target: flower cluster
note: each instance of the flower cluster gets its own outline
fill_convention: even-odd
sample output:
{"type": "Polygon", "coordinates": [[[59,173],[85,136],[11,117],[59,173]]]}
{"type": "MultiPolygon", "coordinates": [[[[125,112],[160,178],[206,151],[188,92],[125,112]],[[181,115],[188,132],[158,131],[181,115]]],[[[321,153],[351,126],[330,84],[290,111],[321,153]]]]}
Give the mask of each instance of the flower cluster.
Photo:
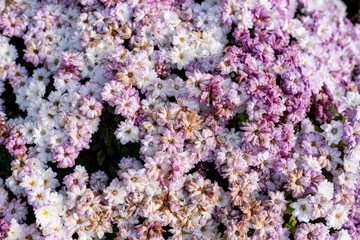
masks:
{"type": "Polygon", "coordinates": [[[0,180],[0,239],[82,239],[130,239],[134,240],[157,239],[229,239],[307,239],[360,239],[360,25],[353,25],[346,17],[346,6],[339,0],[204,0],[118,0],[26,0],[8,1],[0,0],[0,97],[11,87],[19,109],[26,115],[12,118],[6,108],[5,97],[0,100],[0,142],[12,155],[11,176],[0,180]],[[112,176],[104,169],[92,172],[76,162],[78,157],[92,146],[94,137],[101,127],[112,133],[104,137],[104,144],[109,147],[113,136],[120,150],[138,145],[139,156],[117,156],[117,173],[112,176]],[[13,41],[23,41],[24,49],[14,45],[13,41]]]}

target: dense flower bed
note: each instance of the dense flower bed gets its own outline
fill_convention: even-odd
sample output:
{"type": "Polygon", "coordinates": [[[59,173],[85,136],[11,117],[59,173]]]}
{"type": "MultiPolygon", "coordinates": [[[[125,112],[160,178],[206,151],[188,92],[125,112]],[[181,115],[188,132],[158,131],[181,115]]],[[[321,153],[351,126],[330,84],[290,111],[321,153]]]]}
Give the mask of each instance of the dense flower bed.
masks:
{"type": "Polygon", "coordinates": [[[204,1],[182,0],[18,0],[14,1],[0,0],[0,105],[0,143],[10,152],[11,166],[11,175],[0,179],[0,239],[212,239],[342,239],[360,239],[360,91],[360,26],[352,24],[346,17],[346,7],[340,0],[208,0],[204,1]],[[10,101],[9,88],[16,97],[16,104],[10,101]]]}

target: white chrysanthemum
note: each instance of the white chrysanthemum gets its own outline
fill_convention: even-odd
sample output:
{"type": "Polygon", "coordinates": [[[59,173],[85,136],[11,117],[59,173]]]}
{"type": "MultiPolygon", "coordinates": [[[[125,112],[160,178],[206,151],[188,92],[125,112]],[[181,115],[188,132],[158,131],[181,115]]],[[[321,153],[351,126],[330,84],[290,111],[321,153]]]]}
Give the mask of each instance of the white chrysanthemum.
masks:
{"type": "MultiPolygon", "coordinates": [[[[334,27],[331,22],[327,19],[325,20],[319,21],[319,23],[317,29],[317,33],[319,37],[322,41],[326,41],[327,40],[331,37],[334,27]]],[[[333,63],[331,57],[328,62],[329,67],[331,71],[337,71],[341,69],[340,67],[335,65],[335,60],[333,63]]]]}
{"type": "Polygon", "coordinates": [[[327,200],[331,200],[333,198],[334,190],[334,184],[330,182],[327,179],[319,184],[317,194],[321,196],[321,197],[325,197],[327,200]]]}
{"type": "Polygon", "coordinates": [[[23,138],[25,138],[29,144],[33,143],[33,136],[35,132],[35,125],[33,121],[31,121],[32,119],[32,117],[27,117],[25,122],[24,123],[21,127],[20,130],[22,134],[23,138]]]}
{"type": "Polygon", "coordinates": [[[57,222],[53,222],[52,225],[47,227],[43,232],[46,232],[46,234],[50,234],[56,236],[55,239],[66,239],[67,237],[66,229],[63,225],[62,221],[55,221],[57,222]]]}
{"type": "Polygon", "coordinates": [[[144,78],[140,81],[135,82],[138,84],[140,88],[143,93],[146,91],[147,91],[147,87],[151,84],[155,82],[157,78],[157,72],[152,69],[147,70],[149,71],[144,72],[142,76],[144,78]]]}
{"type": "Polygon", "coordinates": [[[97,47],[89,48],[86,50],[86,54],[85,54],[87,58],[90,65],[93,66],[97,63],[101,62],[101,61],[104,57],[104,53],[100,47],[98,45],[97,47]]]}
{"type": "MultiPolygon", "coordinates": [[[[210,55],[217,54],[221,52],[224,48],[224,44],[223,41],[221,42],[214,38],[209,38],[207,42],[205,43],[207,43],[206,47],[208,48],[209,54],[210,55]]],[[[220,31],[220,29],[218,28],[216,29],[220,31]]]]}
{"type": "Polygon", "coordinates": [[[27,90],[26,93],[29,97],[30,98],[42,98],[44,95],[46,90],[46,86],[44,83],[37,80],[35,80],[32,78],[30,78],[29,81],[29,85],[27,90]]]}
{"type": "Polygon", "coordinates": [[[16,177],[15,178],[12,174],[10,177],[6,178],[5,183],[6,187],[9,188],[12,193],[18,196],[19,196],[26,193],[25,192],[24,188],[20,186],[19,181],[21,181],[22,176],[26,173],[21,173],[16,177]]]}
{"type": "Polygon", "coordinates": [[[286,30],[293,36],[297,39],[300,39],[306,37],[308,34],[307,30],[305,28],[301,22],[300,20],[296,19],[291,19],[286,27],[287,27],[286,30]]]}
{"type": "Polygon", "coordinates": [[[93,231],[86,231],[85,229],[83,230],[78,230],[78,232],[77,232],[79,236],[78,240],[90,240],[95,239],[96,235],[95,237],[95,232],[93,231]]]}
{"type": "Polygon", "coordinates": [[[55,191],[50,193],[51,205],[52,206],[55,208],[57,213],[55,214],[62,214],[65,206],[65,196],[62,194],[59,193],[55,191]]]}
{"type": "Polygon", "coordinates": [[[171,27],[175,27],[181,23],[181,21],[176,13],[172,11],[164,11],[163,13],[163,17],[166,23],[170,25],[171,27]]]}
{"type": "Polygon", "coordinates": [[[188,45],[189,43],[190,35],[189,37],[189,32],[184,28],[179,28],[181,29],[177,30],[175,34],[173,35],[172,40],[173,45],[181,46],[184,45],[188,45]]]}
{"type": "Polygon", "coordinates": [[[32,77],[34,79],[44,83],[47,86],[50,81],[50,74],[52,73],[45,68],[43,66],[42,68],[38,68],[34,70],[32,77]]]}
{"type": "Polygon", "coordinates": [[[349,91],[346,93],[346,97],[342,98],[344,99],[346,104],[351,108],[355,107],[355,106],[360,104],[360,94],[357,92],[353,92],[349,91]]]}
{"type": "MultiPolygon", "coordinates": [[[[329,68],[328,70],[327,65],[322,65],[322,67],[317,71],[315,73],[314,77],[318,77],[324,80],[324,82],[328,87],[329,91],[333,94],[337,91],[337,87],[334,82],[333,76],[329,73],[329,68]]],[[[320,49],[318,49],[313,46],[314,48],[313,48],[316,55],[317,56],[321,55],[320,49]],[[315,51],[320,51],[318,52],[315,51]]],[[[313,38],[310,40],[314,40],[314,38],[313,38]]]]}
{"type": "Polygon", "coordinates": [[[312,155],[306,155],[302,158],[303,168],[305,170],[312,170],[321,173],[322,166],[321,166],[319,161],[318,158],[312,155]]]}
{"type": "Polygon", "coordinates": [[[39,208],[35,210],[35,214],[37,223],[40,224],[43,228],[54,225],[55,224],[60,221],[58,210],[56,207],[50,205],[48,206],[44,206],[39,208]]]}
{"type": "Polygon", "coordinates": [[[44,182],[41,175],[37,173],[31,173],[33,174],[26,175],[23,177],[21,181],[20,186],[25,188],[26,190],[30,190],[36,187],[42,186],[44,183],[44,182]]]}
{"type": "Polygon", "coordinates": [[[225,140],[227,144],[231,144],[235,147],[239,146],[239,145],[241,141],[240,132],[236,132],[235,128],[231,128],[229,132],[226,134],[225,139],[225,140]]]}
{"type": "Polygon", "coordinates": [[[185,46],[181,48],[174,47],[170,54],[172,63],[177,65],[177,68],[181,69],[185,66],[189,64],[194,58],[194,50],[188,47],[185,46]]]}
{"type": "Polygon", "coordinates": [[[337,238],[335,239],[340,240],[352,240],[351,236],[350,235],[347,230],[343,229],[337,232],[337,238]]]}
{"type": "Polygon", "coordinates": [[[349,172],[358,173],[359,171],[359,161],[355,159],[351,158],[353,159],[351,159],[348,158],[344,160],[344,167],[345,171],[349,172]]]}
{"type": "Polygon", "coordinates": [[[307,12],[311,12],[316,10],[320,11],[324,9],[326,5],[325,6],[325,1],[323,0],[314,0],[312,1],[306,1],[305,8],[305,9],[307,12]]]}
{"type": "Polygon", "coordinates": [[[42,124],[40,123],[34,126],[33,140],[35,144],[44,145],[46,140],[49,135],[49,129],[45,126],[42,124]]]}
{"type": "Polygon", "coordinates": [[[59,186],[59,183],[57,179],[56,180],[57,173],[55,172],[49,167],[46,171],[42,171],[41,173],[44,181],[44,186],[48,188],[54,189],[59,186]]]}
{"type": "Polygon", "coordinates": [[[360,152],[360,146],[356,146],[353,150],[351,150],[349,154],[346,157],[345,155],[344,163],[344,167],[345,171],[349,172],[358,173],[359,171],[360,152]]]}
{"type": "Polygon", "coordinates": [[[339,203],[335,205],[335,206],[329,213],[326,218],[327,226],[336,229],[340,229],[343,225],[348,219],[348,211],[349,209],[343,205],[339,203]]]}
{"type": "Polygon", "coordinates": [[[146,135],[144,139],[141,141],[142,145],[141,149],[139,150],[146,156],[153,156],[158,149],[159,141],[156,137],[153,136],[148,134],[149,135],[146,135]]]}
{"type": "MultiPolygon", "coordinates": [[[[338,64],[338,59],[339,55],[337,54],[329,54],[331,57],[328,59],[327,64],[329,70],[332,71],[337,71],[341,70],[341,65],[338,64]]],[[[319,26],[318,31],[322,31],[321,26],[319,26]]],[[[328,31],[330,30],[331,32],[331,29],[324,27],[327,29],[324,31],[328,31]]],[[[331,27],[331,25],[326,26],[329,27],[331,27]]]]}
{"type": "Polygon", "coordinates": [[[354,174],[350,172],[344,172],[338,176],[338,180],[340,185],[342,185],[342,187],[344,187],[352,189],[356,189],[356,187],[358,176],[357,174],[354,174]]]}
{"type": "Polygon", "coordinates": [[[75,185],[68,190],[66,194],[67,194],[66,205],[68,209],[73,209],[76,205],[78,203],[78,199],[85,195],[86,191],[86,186],[81,186],[75,185]]]}
{"type": "MultiPolygon", "coordinates": [[[[33,170],[36,171],[42,171],[47,167],[44,163],[44,162],[39,159],[39,158],[33,158],[31,163],[32,167],[33,170]]],[[[31,148],[32,151],[36,151],[36,149],[35,148],[31,148]]]]}
{"type": "Polygon", "coordinates": [[[137,126],[136,127],[133,121],[128,119],[124,122],[121,122],[115,132],[115,135],[117,139],[119,139],[122,144],[125,144],[129,142],[135,142],[139,141],[139,135],[138,137],[139,129],[137,126]]]}
{"type": "Polygon", "coordinates": [[[301,128],[303,133],[308,133],[316,131],[314,130],[314,126],[310,120],[311,119],[305,118],[301,121],[301,128]]]}
{"type": "MultiPolygon", "coordinates": [[[[8,192],[4,189],[6,188],[1,187],[1,184],[0,185],[0,212],[3,211],[8,201],[8,192]]],[[[1,179],[2,180],[0,177],[0,183],[1,183],[1,179]]]]}
{"type": "Polygon", "coordinates": [[[328,145],[334,144],[338,144],[341,139],[343,135],[343,129],[342,124],[340,121],[336,121],[332,120],[330,124],[325,124],[321,125],[321,127],[324,131],[324,136],[328,143],[328,145]]]}
{"type": "Polygon", "coordinates": [[[12,219],[11,222],[11,227],[8,233],[7,233],[8,235],[6,239],[9,240],[25,239],[25,237],[22,225],[21,225],[14,219],[12,219]]]}
{"type": "Polygon", "coordinates": [[[104,195],[104,199],[110,204],[108,205],[115,206],[121,204],[122,204],[125,202],[125,198],[127,193],[125,189],[125,187],[116,177],[110,184],[110,185],[103,190],[104,195]]]}
{"type": "Polygon", "coordinates": [[[298,201],[290,204],[290,207],[294,209],[294,210],[292,213],[292,215],[302,222],[309,222],[309,221],[311,218],[312,207],[310,203],[309,203],[307,199],[298,199],[298,201]]]}
{"type": "Polygon", "coordinates": [[[30,102],[29,95],[27,94],[28,84],[28,83],[18,89],[16,97],[16,103],[19,105],[19,109],[23,111],[26,111],[28,106],[29,106],[30,102]]]}
{"type": "Polygon", "coordinates": [[[10,58],[12,60],[16,60],[16,59],[18,56],[17,50],[16,50],[15,46],[7,43],[5,43],[0,50],[0,58],[10,58]]]}
{"type": "Polygon", "coordinates": [[[50,202],[49,198],[50,196],[50,189],[48,188],[44,188],[44,186],[40,186],[42,187],[36,187],[27,192],[27,195],[28,203],[34,206],[34,207],[38,207],[49,204],[50,202]]]}
{"type": "Polygon", "coordinates": [[[254,23],[253,19],[253,15],[250,10],[244,9],[241,15],[238,16],[241,18],[241,21],[239,21],[238,26],[240,28],[250,29],[252,28],[254,23]]]}

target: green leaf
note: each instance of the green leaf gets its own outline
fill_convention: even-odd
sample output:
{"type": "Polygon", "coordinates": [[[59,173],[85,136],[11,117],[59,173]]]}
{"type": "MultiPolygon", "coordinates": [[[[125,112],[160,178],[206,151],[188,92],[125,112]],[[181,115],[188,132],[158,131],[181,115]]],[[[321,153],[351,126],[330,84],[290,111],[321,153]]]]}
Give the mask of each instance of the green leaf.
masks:
{"type": "Polygon", "coordinates": [[[104,237],[105,237],[105,239],[111,240],[116,238],[117,236],[116,232],[117,233],[119,232],[119,228],[118,230],[117,226],[113,225],[113,228],[111,233],[106,233],[104,237]]]}
{"type": "Polygon", "coordinates": [[[105,144],[107,148],[110,148],[111,146],[112,141],[112,137],[109,132],[110,131],[105,130],[103,135],[103,139],[105,144]]]}
{"type": "Polygon", "coordinates": [[[6,146],[0,146],[0,167],[1,165],[0,172],[0,177],[2,178],[6,178],[10,176],[12,172],[11,171],[11,163],[14,158],[14,157],[11,156],[9,152],[5,147],[6,146]]]}
{"type": "Polygon", "coordinates": [[[117,169],[113,166],[112,165],[109,169],[109,171],[111,174],[112,178],[115,178],[117,175],[117,169]]]}
{"type": "Polygon", "coordinates": [[[335,120],[345,122],[346,122],[346,118],[341,114],[340,114],[333,119],[335,120]]]}
{"type": "Polygon", "coordinates": [[[128,148],[126,146],[122,146],[121,149],[121,155],[123,156],[127,156],[129,152],[128,148]]]}
{"type": "Polygon", "coordinates": [[[286,197],[291,197],[292,195],[292,191],[286,191],[285,189],[285,197],[288,198],[286,197]]]}
{"type": "Polygon", "coordinates": [[[228,42],[229,40],[229,45],[234,45],[235,43],[235,38],[236,37],[232,36],[232,32],[230,32],[227,36],[228,42]]]}
{"type": "Polygon", "coordinates": [[[122,120],[122,117],[120,115],[116,115],[115,118],[115,122],[118,123],[122,120]]]}
{"type": "Polygon", "coordinates": [[[285,224],[285,227],[288,228],[290,229],[288,230],[290,230],[292,234],[294,234],[296,230],[299,226],[297,226],[297,221],[295,217],[293,216],[291,216],[288,223],[285,224]]]}
{"type": "Polygon", "coordinates": [[[241,127],[243,126],[243,122],[249,122],[248,115],[245,113],[241,113],[243,114],[237,114],[238,116],[238,126],[241,127]]]}
{"type": "Polygon", "coordinates": [[[339,113],[337,111],[334,107],[332,109],[331,107],[331,111],[335,114],[333,115],[336,115],[339,113]]]}
{"type": "Polygon", "coordinates": [[[322,173],[324,177],[325,175],[325,178],[331,182],[332,182],[333,178],[333,175],[329,172],[324,169],[322,169],[322,173]]]}
{"type": "Polygon", "coordinates": [[[252,229],[250,228],[247,233],[247,237],[248,235],[249,237],[253,235],[255,231],[255,229],[252,229]]]}
{"type": "Polygon", "coordinates": [[[97,142],[95,145],[91,146],[91,150],[95,152],[97,152],[100,148],[101,150],[102,144],[101,142],[97,142]]]}
{"type": "Polygon", "coordinates": [[[319,132],[323,132],[325,131],[318,126],[316,124],[314,127],[315,131],[319,132]]]}
{"type": "Polygon", "coordinates": [[[100,166],[102,166],[103,163],[105,159],[106,155],[106,153],[102,150],[100,150],[97,154],[97,160],[100,166]]]}
{"type": "Polygon", "coordinates": [[[343,151],[348,148],[348,143],[342,140],[339,140],[341,141],[337,144],[332,144],[331,147],[335,147],[339,149],[339,151],[343,151]]]}
{"type": "Polygon", "coordinates": [[[291,216],[289,222],[292,228],[294,228],[296,226],[297,222],[296,218],[293,216],[291,216]]]}
{"type": "Polygon", "coordinates": [[[107,155],[111,156],[114,155],[114,151],[112,147],[108,147],[107,150],[107,155]]]}
{"type": "Polygon", "coordinates": [[[111,112],[110,113],[114,114],[115,108],[110,106],[107,106],[107,111],[111,112]]]}
{"type": "Polygon", "coordinates": [[[287,214],[291,215],[293,211],[293,210],[290,206],[291,203],[289,202],[286,207],[286,210],[282,213],[287,214]]]}
{"type": "Polygon", "coordinates": [[[345,122],[346,122],[346,118],[341,114],[337,112],[337,111],[334,107],[332,108],[331,109],[331,110],[334,114],[334,120],[345,122]]]}

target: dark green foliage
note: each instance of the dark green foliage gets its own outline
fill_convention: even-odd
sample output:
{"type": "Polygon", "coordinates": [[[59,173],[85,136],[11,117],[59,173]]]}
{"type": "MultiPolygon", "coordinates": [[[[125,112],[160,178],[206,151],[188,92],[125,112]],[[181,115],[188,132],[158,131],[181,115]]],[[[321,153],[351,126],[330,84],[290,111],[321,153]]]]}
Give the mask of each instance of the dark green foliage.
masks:
{"type": "Polygon", "coordinates": [[[8,119],[11,118],[16,118],[20,117],[25,118],[27,115],[24,111],[20,110],[18,105],[16,103],[16,97],[14,93],[13,94],[13,89],[7,80],[6,82],[5,80],[5,93],[4,91],[1,95],[1,98],[4,100],[5,112],[8,119]]]}
{"type": "Polygon", "coordinates": [[[114,133],[120,122],[125,119],[119,115],[114,115],[114,108],[106,104],[100,117],[101,121],[97,132],[92,137],[92,142],[90,145],[90,149],[83,149],[76,160],[76,164],[84,165],[88,171],[90,173],[102,170],[108,174],[110,178],[116,177],[116,172],[118,168],[119,161],[124,157],[134,157],[140,160],[140,156],[139,151],[140,147],[140,143],[130,143],[123,145],[116,139],[114,133]]]}
{"type": "Polygon", "coordinates": [[[0,178],[2,178],[4,179],[10,176],[11,174],[11,170],[10,163],[15,158],[11,156],[9,152],[4,146],[0,146],[0,178]]]}
{"type": "Polygon", "coordinates": [[[242,114],[237,113],[231,120],[229,120],[228,124],[225,126],[229,129],[234,128],[238,131],[240,127],[244,126],[243,125],[243,122],[249,122],[248,115],[245,113],[240,113],[242,114]]]}
{"type": "MultiPolygon", "coordinates": [[[[17,50],[18,54],[18,58],[16,59],[16,63],[26,68],[29,74],[30,77],[35,69],[35,66],[31,63],[27,62],[23,59],[24,51],[26,48],[26,47],[22,38],[14,37],[12,37],[9,43],[15,46],[17,50]]],[[[36,66],[39,67],[43,67],[41,66],[36,66]]]]}
{"type": "Polygon", "coordinates": [[[300,226],[297,223],[297,221],[295,217],[293,216],[291,216],[289,221],[284,225],[284,227],[289,228],[290,232],[293,234],[295,234],[296,229],[300,226]]]}
{"type": "Polygon", "coordinates": [[[110,240],[111,240],[117,237],[117,234],[115,234],[119,232],[118,226],[117,228],[117,225],[113,225],[113,229],[112,233],[106,233],[105,235],[105,239],[110,240]]]}
{"type": "Polygon", "coordinates": [[[134,157],[140,160],[140,156],[139,151],[140,147],[140,143],[130,143],[123,145],[116,139],[114,133],[120,121],[124,120],[123,116],[113,114],[115,109],[105,104],[102,113],[100,117],[101,121],[99,125],[98,130],[92,137],[92,141],[90,144],[90,149],[83,149],[75,161],[75,166],[71,168],[61,169],[57,168],[55,163],[50,163],[50,165],[58,174],[57,179],[62,182],[63,177],[73,172],[76,165],[84,166],[89,174],[102,170],[108,175],[110,179],[117,177],[117,170],[119,170],[118,164],[123,157],[134,157]]]}
{"type": "Polygon", "coordinates": [[[249,229],[247,234],[248,236],[249,237],[253,235],[255,231],[255,229],[249,229]]]}

